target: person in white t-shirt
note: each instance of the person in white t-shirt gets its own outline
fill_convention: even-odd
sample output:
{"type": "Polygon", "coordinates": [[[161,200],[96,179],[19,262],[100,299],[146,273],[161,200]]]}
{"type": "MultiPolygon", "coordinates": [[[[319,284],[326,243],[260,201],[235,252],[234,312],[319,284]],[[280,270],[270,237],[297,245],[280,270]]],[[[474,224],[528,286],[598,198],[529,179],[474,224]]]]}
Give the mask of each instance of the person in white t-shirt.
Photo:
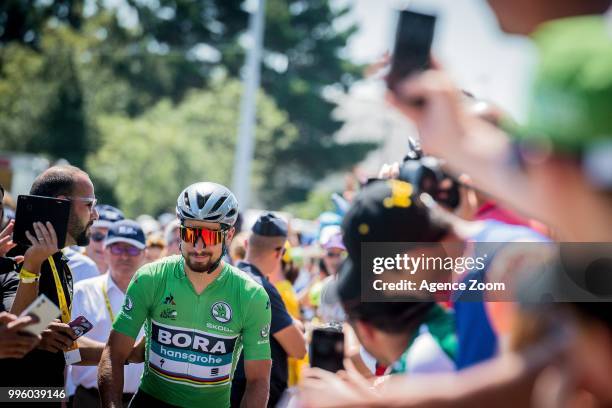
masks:
{"type": "MultiPolygon", "coordinates": [[[[89,332],[85,336],[97,341],[106,342],[109,335],[114,318],[119,312],[124,302],[126,289],[134,274],[145,261],[145,237],[143,231],[136,222],[129,220],[122,220],[113,224],[109,230],[104,243],[104,249],[106,260],[109,266],[108,273],[79,282],[75,285],[72,312],[72,319],[83,316],[93,324],[93,329],[89,332]]],[[[99,396],[97,386],[97,367],[72,366],[70,375],[76,389],[73,399],[74,408],[84,407],[99,406],[99,396]]],[[[128,403],[132,395],[137,391],[144,364],[130,364],[125,367],[124,378],[124,407],[128,403]]]]}

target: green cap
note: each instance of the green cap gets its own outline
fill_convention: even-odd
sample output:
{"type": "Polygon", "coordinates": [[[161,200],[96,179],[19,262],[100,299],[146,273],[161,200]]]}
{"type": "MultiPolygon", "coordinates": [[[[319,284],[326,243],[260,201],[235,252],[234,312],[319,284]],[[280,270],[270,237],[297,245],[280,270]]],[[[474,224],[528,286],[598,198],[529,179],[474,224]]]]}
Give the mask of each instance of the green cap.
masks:
{"type": "Polygon", "coordinates": [[[612,143],[612,21],[602,16],[583,16],[557,20],[544,24],[532,35],[539,51],[539,65],[533,88],[527,125],[518,131],[518,137],[526,141],[533,142],[544,141],[550,143],[554,151],[575,154],[590,149],[597,145],[612,143]]]}

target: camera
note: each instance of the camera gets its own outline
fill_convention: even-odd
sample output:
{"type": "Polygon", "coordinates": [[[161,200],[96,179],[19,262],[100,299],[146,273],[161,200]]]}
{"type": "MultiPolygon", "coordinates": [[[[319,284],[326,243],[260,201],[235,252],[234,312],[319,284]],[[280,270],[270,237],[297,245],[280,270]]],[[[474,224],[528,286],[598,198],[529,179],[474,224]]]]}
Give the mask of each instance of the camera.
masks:
{"type": "Polygon", "coordinates": [[[310,347],[310,362],[312,367],[317,367],[332,372],[336,372],[343,369],[344,351],[344,335],[342,331],[341,325],[328,325],[321,327],[315,328],[312,333],[312,339],[310,347]]]}
{"type": "Polygon", "coordinates": [[[454,177],[443,171],[441,161],[431,156],[423,156],[422,152],[416,141],[410,139],[410,152],[405,156],[400,168],[398,179],[410,183],[416,188],[418,193],[427,193],[441,205],[451,209],[456,209],[460,203],[459,183],[454,177]]]}

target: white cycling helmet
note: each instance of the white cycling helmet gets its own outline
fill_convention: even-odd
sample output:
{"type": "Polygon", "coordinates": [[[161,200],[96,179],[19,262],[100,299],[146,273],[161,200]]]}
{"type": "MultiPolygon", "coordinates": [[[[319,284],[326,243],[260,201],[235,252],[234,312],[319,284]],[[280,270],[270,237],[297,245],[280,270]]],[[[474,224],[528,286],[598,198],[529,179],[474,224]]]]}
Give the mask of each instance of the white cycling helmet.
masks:
{"type": "Polygon", "coordinates": [[[191,185],[184,189],[178,197],[176,211],[177,216],[181,221],[187,219],[217,223],[219,223],[226,227],[232,227],[238,218],[238,203],[233,193],[226,186],[211,182],[200,182],[191,185]]]}

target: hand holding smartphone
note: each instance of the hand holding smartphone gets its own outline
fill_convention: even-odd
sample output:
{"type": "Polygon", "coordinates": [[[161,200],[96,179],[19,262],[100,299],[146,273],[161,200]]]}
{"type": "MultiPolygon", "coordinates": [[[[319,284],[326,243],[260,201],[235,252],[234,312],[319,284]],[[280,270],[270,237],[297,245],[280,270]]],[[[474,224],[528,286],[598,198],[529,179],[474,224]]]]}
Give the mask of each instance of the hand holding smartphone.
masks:
{"type": "Polygon", "coordinates": [[[24,316],[18,317],[7,312],[0,312],[0,359],[7,358],[22,358],[40,343],[41,337],[35,336],[24,330],[24,328],[37,322],[36,317],[32,316],[24,316]]]}
{"type": "MultiPolygon", "coordinates": [[[[423,14],[405,10],[400,13],[390,71],[387,77],[387,85],[390,90],[395,92],[397,86],[400,82],[416,72],[423,71],[431,67],[431,50],[434,34],[436,17],[432,15],[423,14]]],[[[424,100],[406,101],[414,105],[424,105],[424,100]]]]}
{"type": "Polygon", "coordinates": [[[72,330],[75,336],[75,340],[72,344],[72,347],[64,353],[65,359],[67,365],[75,364],[81,361],[81,357],[76,340],[85,334],[93,328],[93,324],[88,321],[84,316],[79,316],[67,324],[72,330]]]}
{"type": "Polygon", "coordinates": [[[79,316],[69,323],[68,324],[73,331],[76,338],[78,338],[82,336],[88,332],[93,328],[93,324],[87,320],[84,316],[79,316]]]}
{"type": "Polygon", "coordinates": [[[22,312],[21,316],[31,315],[38,320],[37,322],[24,327],[23,330],[37,336],[41,334],[44,329],[56,318],[61,314],[60,310],[46,295],[41,294],[22,312]]]}

